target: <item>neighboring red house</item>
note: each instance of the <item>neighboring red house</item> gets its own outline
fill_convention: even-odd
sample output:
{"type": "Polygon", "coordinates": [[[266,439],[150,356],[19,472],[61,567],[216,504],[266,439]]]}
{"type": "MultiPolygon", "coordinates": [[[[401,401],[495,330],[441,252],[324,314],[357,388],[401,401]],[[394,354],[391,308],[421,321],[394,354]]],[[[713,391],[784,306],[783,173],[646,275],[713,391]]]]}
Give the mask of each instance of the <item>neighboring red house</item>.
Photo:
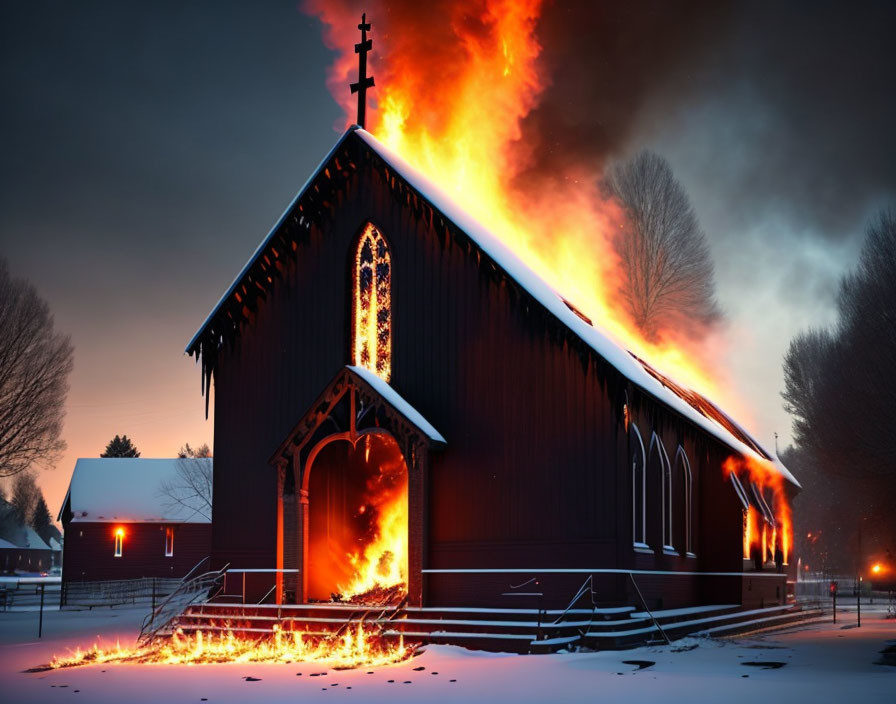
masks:
{"type": "Polygon", "coordinates": [[[64,527],[63,582],[129,579],[144,577],[182,577],[211,552],[211,485],[212,459],[81,458],[77,461],[59,517],[64,527]],[[208,477],[208,495],[189,487],[208,477]]]}
{"type": "Polygon", "coordinates": [[[53,565],[53,549],[45,543],[30,526],[21,526],[17,529],[15,542],[0,538],[0,572],[8,574],[23,573],[39,573],[49,570],[53,565]]]}

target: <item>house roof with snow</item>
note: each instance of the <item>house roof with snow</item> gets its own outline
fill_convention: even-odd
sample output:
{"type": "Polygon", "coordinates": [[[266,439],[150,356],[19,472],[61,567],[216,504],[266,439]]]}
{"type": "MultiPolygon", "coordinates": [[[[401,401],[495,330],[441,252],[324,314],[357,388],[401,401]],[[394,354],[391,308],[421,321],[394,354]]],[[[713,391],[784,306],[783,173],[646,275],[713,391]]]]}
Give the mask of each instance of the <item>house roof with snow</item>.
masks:
{"type": "Polygon", "coordinates": [[[207,477],[210,492],[213,459],[173,458],[160,459],[138,458],[82,458],[77,460],[59,516],[59,521],[70,517],[70,522],[109,522],[210,523],[210,510],[206,499],[186,487],[183,477],[185,473],[200,472],[207,477]]]}
{"type": "Polygon", "coordinates": [[[186,353],[202,359],[204,388],[208,388],[219,346],[230,336],[238,333],[248,301],[278,278],[277,259],[287,250],[282,232],[286,224],[309,228],[315,220],[309,201],[315,198],[315,185],[320,178],[331,178],[333,173],[347,168],[338,158],[341,148],[350,141],[373,153],[441,216],[467,235],[481,252],[564,326],[625,377],[653,397],[741,455],[767,462],[788,481],[799,488],[800,484],[774,454],[765,449],[731,418],[705,397],[675,382],[632,354],[619,344],[605,331],[576,312],[573,306],[554,290],[499,239],[469,215],[436,185],[366,131],[355,126],[344,134],[309,179],[208,316],[186,347],[186,353]]]}
{"type": "Polygon", "coordinates": [[[19,549],[40,550],[50,551],[52,549],[47,545],[31,526],[19,524],[11,533],[7,535],[7,541],[14,547],[19,549]]]}
{"type": "Polygon", "coordinates": [[[434,442],[442,444],[446,442],[443,436],[409,403],[402,397],[384,380],[371,371],[363,367],[348,365],[348,369],[360,377],[410,422],[434,442]]]}
{"type": "Polygon", "coordinates": [[[10,542],[1,538],[0,539],[0,549],[17,549],[19,547],[10,542]]]}

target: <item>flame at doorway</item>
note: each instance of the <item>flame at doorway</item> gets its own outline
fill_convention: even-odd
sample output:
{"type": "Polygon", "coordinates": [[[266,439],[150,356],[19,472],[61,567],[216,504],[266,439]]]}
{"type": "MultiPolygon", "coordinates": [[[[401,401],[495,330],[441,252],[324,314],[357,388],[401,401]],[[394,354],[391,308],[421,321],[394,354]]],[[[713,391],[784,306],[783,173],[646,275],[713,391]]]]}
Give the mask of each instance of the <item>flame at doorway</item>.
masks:
{"type": "Polygon", "coordinates": [[[309,498],[311,514],[308,568],[309,572],[309,596],[311,600],[345,601],[372,606],[394,605],[406,597],[408,572],[408,481],[406,464],[397,443],[390,435],[377,433],[364,436],[354,448],[343,442],[326,455],[322,454],[312,470],[309,498]]]}

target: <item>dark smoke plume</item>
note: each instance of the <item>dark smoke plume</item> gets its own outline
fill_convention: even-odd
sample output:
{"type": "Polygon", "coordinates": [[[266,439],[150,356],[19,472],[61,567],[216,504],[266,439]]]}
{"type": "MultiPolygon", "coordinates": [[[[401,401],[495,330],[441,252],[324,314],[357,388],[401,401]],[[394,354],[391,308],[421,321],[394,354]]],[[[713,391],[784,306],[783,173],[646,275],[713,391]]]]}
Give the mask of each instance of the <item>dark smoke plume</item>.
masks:
{"type": "Polygon", "coordinates": [[[585,159],[601,165],[615,156],[638,149],[673,122],[681,139],[694,143],[694,157],[708,164],[706,178],[732,197],[726,204],[745,224],[770,211],[828,238],[853,236],[874,204],[896,192],[896,150],[893,132],[896,121],[896,100],[892,67],[896,65],[896,4],[880,2],[841,3],[801,1],[782,3],[674,3],[648,0],[623,3],[560,2],[546,6],[537,32],[544,48],[542,58],[552,83],[524,125],[527,148],[536,150],[532,171],[553,171],[585,159]]]}

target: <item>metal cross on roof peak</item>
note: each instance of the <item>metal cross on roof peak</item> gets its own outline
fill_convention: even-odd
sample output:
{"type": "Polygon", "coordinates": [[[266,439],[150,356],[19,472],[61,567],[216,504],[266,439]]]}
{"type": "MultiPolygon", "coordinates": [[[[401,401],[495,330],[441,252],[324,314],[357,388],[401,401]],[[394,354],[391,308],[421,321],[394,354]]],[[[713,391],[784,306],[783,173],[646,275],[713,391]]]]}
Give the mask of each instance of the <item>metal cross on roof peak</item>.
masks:
{"type": "Polygon", "coordinates": [[[359,73],[358,82],[350,84],[351,94],[358,93],[358,101],[357,124],[364,129],[366,118],[366,90],[374,86],[374,77],[367,77],[367,53],[372,49],[372,40],[367,38],[367,32],[371,29],[371,25],[366,21],[366,13],[362,13],[362,22],[357,26],[361,33],[361,42],[355,45],[354,50],[359,56],[359,73]]]}

